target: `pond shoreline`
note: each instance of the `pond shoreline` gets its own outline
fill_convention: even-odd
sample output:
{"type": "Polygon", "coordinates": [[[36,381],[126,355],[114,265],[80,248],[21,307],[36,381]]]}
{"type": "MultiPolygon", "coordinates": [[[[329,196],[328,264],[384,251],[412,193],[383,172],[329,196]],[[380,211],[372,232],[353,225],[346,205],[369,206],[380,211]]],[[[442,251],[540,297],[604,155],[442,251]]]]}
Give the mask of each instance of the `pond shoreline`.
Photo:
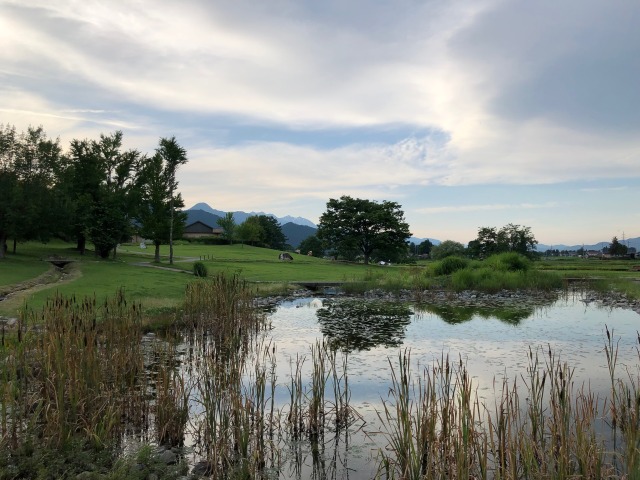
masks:
{"type": "Polygon", "coordinates": [[[354,294],[336,293],[329,295],[310,291],[306,289],[298,289],[288,295],[269,296],[255,299],[255,306],[262,308],[274,307],[284,302],[299,298],[312,297],[347,298],[359,298],[365,300],[377,300],[430,304],[438,306],[467,307],[510,307],[525,308],[537,306],[559,298],[572,291],[584,291],[585,297],[582,301],[586,304],[593,304],[601,308],[619,308],[634,311],[640,315],[640,300],[627,298],[623,293],[612,291],[602,292],[581,288],[575,289],[558,289],[550,291],[510,291],[504,290],[497,293],[489,293],[474,291],[426,290],[418,292],[405,289],[398,292],[390,292],[380,289],[369,290],[363,294],[354,294]]]}

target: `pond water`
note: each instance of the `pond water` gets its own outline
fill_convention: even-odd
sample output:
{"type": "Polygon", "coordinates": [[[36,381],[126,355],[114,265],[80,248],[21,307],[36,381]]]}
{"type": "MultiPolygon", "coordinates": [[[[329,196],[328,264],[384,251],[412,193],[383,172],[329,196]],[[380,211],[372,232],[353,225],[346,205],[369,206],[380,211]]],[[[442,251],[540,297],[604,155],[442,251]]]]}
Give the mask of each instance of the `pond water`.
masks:
{"type": "MultiPolygon", "coordinates": [[[[638,367],[637,332],[640,328],[640,315],[632,310],[603,308],[586,301],[583,293],[571,292],[543,306],[513,310],[467,307],[463,308],[399,305],[389,314],[368,310],[363,316],[353,312],[350,304],[343,308],[339,299],[323,298],[302,298],[282,303],[268,316],[271,327],[267,334],[269,341],[277,346],[277,375],[279,384],[286,385],[291,377],[291,362],[302,356],[310,356],[310,347],[320,340],[327,339],[348,350],[347,363],[351,407],[363,418],[345,439],[331,444],[334,449],[331,473],[318,474],[310,450],[302,448],[303,459],[302,467],[280,473],[280,478],[336,478],[367,479],[375,476],[377,449],[385,446],[385,439],[378,433],[381,427],[377,412],[382,412],[382,401],[388,399],[392,366],[397,366],[399,351],[410,350],[414,374],[419,375],[423,367],[428,367],[448,355],[456,364],[460,358],[470,374],[480,400],[490,405],[494,398],[494,388],[499,392],[504,378],[512,381],[527,373],[529,349],[541,352],[543,358],[551,351],[574,370],[574,385],[589,384],[592,392],[606,395],[611,388],[604,348],[607,327],[619,341],[618,374],[623,376],[625,367],[635,372],[638,367]]],[[[286,403],[288,390],[278,387],[277,403],[286,403]]],[[[303,367],[303,383],[309,383],[310,367],[305,369],[307,361],[303,367]]]]}
{"type": "MultiPolygon", "coordinates": [[[[523,383],[530,365],[529,352],[539,353],[543,367],[550,353],[573,369],[574,387],[584,384],[603,398],[610,393],[611,385],[605,352],[607,327],[618,346],[617,377],[626,377],[626,368],[636,377],[639,368],[638,337],[640,315],[632,310],[600,307],[582,291],[569,291],[557,298],[533,304],[529,301],[511,302],[508,307],[471,306],[457,307],[450,303],[416,305],[405,302],[368,301],[330,296],[301,298],[283,302],[266,313],[266,327],[250,342],[253,346],[244,357],[242,370],[245,399],[242,408],[256,404],[265,405],[260,416],[274,426],[274,433],[264,433],[270,457],[264,460],[265,477],[276,479],[342,479],[361,480],[374,478],[380,463],[379,452],[387,446],[384,423],[381,419],[385,404],[389,405],[392,373],[398,370],[399,356],[409,354],[412,375],[416,380],[435,365],[448,357],[453,365],[465,365],[479,402],[492,409],[505,381],[523,383]],[[322,343],[335,348],[335,376],[327,366],[325,398],[327,423],[323,434],[313,438],[307,433],[291,434],[292,393],[297,387],[304,417],[309,418],[315,350],[322,343]],[[338,398],[350,408],[349,427],[336,427],[338,398]],[[263,397],[256,396],[256,380],[259,371],[265,372],[263,397]],[[341,395],[334,392],[334,385],[338,385],[341,395]]],[[[208,413],[234,410],[214,398],[224,385],[220,383],[202,389],[213,371],[203,370],[203,359],[208,355],[207,344],[184,340],[178,348],[182,373],[192,384],[189,403],[190,420],[185,441],[190,465],[200,464],[207,455],[198,445],[205,434],[202,426],[208,413]],[[214,392],[204,408],[206,392],[214,392]]]]}

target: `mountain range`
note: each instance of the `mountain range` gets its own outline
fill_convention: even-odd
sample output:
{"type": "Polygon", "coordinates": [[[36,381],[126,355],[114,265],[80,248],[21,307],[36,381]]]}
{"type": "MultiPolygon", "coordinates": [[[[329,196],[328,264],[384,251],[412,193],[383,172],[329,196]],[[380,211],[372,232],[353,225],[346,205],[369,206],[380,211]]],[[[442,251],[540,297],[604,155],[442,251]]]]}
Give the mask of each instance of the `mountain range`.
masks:
{"type": "MultiPolygon", "coordinates": [[[[236,225],[244,222],[249,216],[258,215],[271,215],[279,221],[282,231],[286,238],[288,244],[295,248],[299,246],[302,241],[316,233],[317,229],[313,223],[304,218],[287,216],[278,218],[274,215],[259,213],[233,212],[236,225]],[[300,224],[289,219],[293,219],[305,223],[300,224]]],[[[213,209],[205,203],[198,203],[193,207],[185,211],[187,215],[186,225],[199,221],[204,223],[212,227],[218,227],[218,220],[226,215],[226,212],[213,209]]]]}
{"type": "MultiPolygon", "coordinates": [[[[260,215],[267,215],[276,218],[281,226],[283,232],[287,239],[287,243],[296,249],[303,240],[316,233],[318,227],[307,218],[289,216],[279,217],[275,215],[262,212],[251,212],[233,211],[236,224],[244,222],[249,216],[260,215]]],[[[225,216],[227,212],[214,209],[207,204],[202,202],[196,204],[186,211],[188,215],[188,224],[199,220],[211,226],[218,226],[217,220],[225,216]]],[[[577,250],[581,248],[588,250],[600,250],[604,247],[609,245],[611,241],[603,241],[595,244],[575,245],[556,244],[558,245],[538,244],[536,248],[538,252],[544,252],[551,249],[556,250],[577,250]]],[[[640,237],[618,240],[625,245],[640,251],[640,237]]],[[[411,237],[408,241],[417,244],[428,239],[435,245],[441,244],[441,240],[430,238],[423,238],[411,237]]]]}
{"type": "MultiPolygon", "coordinates": [[[[586,250],[595,250],[599,251],[608,246],[612,243],[609,241],[605,241],[594,244],[567,245],[561,244],[548,245],[546,244],[537,244],[537,252],[544,252],[547,250],[559,250],[576,251],[583,247],[586,250]]],[[[617,239],[620,243],[640,251],[640,237],[635,237],[622,240],[623,239],[617,239]]]]}
{"type": "MultiPolygon", "coordinates": [[[[293,223],[298,225],[302,225],[314,228],[318,228],[315,224],[306,218],[289,216],[279,217],[270,213],[258,212],[250,212],[236,211],[231,213],[233,213],[236,224],[242,223],[250,216],[254,216],[265,215],[273,217],[277,219],[280,225],[283,225],[287,223],[293,223]]],[[[224,217],[227,212],[214,209],[207,204],[202,202],[196,204],[188,210],[201,210],[210,213],[219,217],[224,217]]]]}

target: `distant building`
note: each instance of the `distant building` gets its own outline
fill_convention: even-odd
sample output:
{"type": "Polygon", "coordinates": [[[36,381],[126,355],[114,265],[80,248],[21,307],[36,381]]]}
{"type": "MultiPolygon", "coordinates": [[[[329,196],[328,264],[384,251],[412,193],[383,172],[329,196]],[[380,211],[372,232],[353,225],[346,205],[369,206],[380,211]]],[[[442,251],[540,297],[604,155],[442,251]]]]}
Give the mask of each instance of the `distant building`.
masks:
{"type": "Polygon", "coordinates": [[[183,237],[187,239],[202,238],[216,238],[221,237],[223,233],[223,229],[219,227],[213,227],[208,225],[201,221],[197,221],[188,225],[184,228],[183,237]]]}

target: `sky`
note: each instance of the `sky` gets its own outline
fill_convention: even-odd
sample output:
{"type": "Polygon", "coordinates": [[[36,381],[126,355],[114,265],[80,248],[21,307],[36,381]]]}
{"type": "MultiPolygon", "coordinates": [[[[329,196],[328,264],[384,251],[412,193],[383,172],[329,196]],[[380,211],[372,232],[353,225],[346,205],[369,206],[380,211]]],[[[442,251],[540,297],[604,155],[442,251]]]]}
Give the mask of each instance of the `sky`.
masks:
{"type": "Polygon", "coordinates": [[[179,187],[187,207],[203,201],[222,211],[257,211],[304,217],[317,223],[329,199],[343,196],[399,202],[414,236],[466,243],[476,237],[479,227],[501,227],[509,223],[530,227],[539,243],[572,245],[640,236],[640,3],[636,0],[540,0],[529,2],[501,0],[233,0],[121,0],[100,1],[0,0],[0,123],[15,125],[18,130],[40,125],[67,149],[70,141],[123,130],[126,146],[152,155],[161,137],[174,137],[187,150],[189,160],[178,173],[179,187]]]}

